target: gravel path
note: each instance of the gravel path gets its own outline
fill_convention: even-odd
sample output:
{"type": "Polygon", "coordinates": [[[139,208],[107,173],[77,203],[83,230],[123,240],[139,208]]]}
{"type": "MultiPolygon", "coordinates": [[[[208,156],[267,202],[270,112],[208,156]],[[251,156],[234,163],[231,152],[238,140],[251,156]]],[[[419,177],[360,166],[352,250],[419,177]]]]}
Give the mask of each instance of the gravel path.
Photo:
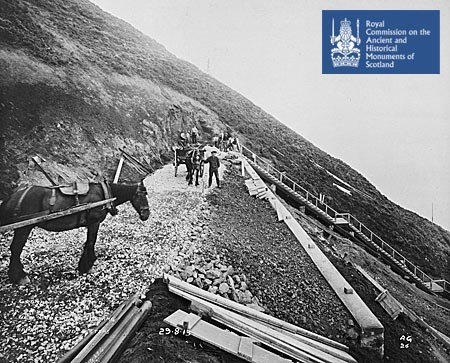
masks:
{"type": "Polygon", "coordinates": [[[141,222],[130,204],[121,205],[118,217],[109,217],[101,226],[96,248],[98,258],[93,274],[79,276],[75,269],[86,237],[84,228],[57,234],[35,229],[29,239],[22,255],[22,260],[32,282],[29,286],[19,287],[6,282],[11,233],[0,234],[0,311],[1,315],[0,336],[0,362],[51,362],[60,357],[109,314],[125,299],[137,292],[146,291],[151,283],[169,266],[177,266],[194,255],[211,258],[220,254],[220,258],[248,276],[250,289],[275,316],[338,340],[345,340],[346,322],[350,317],[287,228],[278,222],[268,203],[249,196],[240,176],[229,174],[222,189],[206,189],[207,172],[198,187],[188,186],[185,180],[184,166],[180,167],[178,178],[173,177],[173,168],[170,164],[146,179],[151,216],[146,222],[141,222]]]}
{"type": "Polygon", "coordinates": [[[141,221],[129,203],[119,207],[120,213],[115,217],[108,216],[101,226],[96,246],[97,259],[94,272],[88,275],[79,276],[76,268],[86,236],[85,228],[59,233],[52,233],[36,228],[28,240],[22,255],[22,261],[32,282],[29,286],[19,287],[6,281],[10,254],[9,249],[12,233],[0,234],[0,362],[53,362],[74,345],[125,299],[136,292],[146,290],[154,278],[161,276],[164,265],[176,263],[180,252],[194,251],[200,246],[200,239],[191,233],[193,229],[208,212],[205,196],[208,188],[188,186],[184,179],[184,166],[176,179],[173,175],[173,166],[168,165],[146,179],[151,215],[145,223],[141,221]]]}

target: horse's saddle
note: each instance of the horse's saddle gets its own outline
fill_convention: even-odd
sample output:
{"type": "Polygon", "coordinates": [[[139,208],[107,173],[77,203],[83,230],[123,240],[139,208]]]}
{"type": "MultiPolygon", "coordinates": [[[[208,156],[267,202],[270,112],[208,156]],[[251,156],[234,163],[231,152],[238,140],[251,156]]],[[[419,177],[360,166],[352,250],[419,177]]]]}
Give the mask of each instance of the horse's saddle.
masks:
{"type": "Polygon", "coordinates": [[[59,190],[62,194],[69,196],[73,196],[75,200],[75,206],[80,204],[79,200],[79,196],[87,195],[90,187],[88,183],[80,183],[75,181],[70,184],[64,185],[59,185],[51,187],[52,192],[49,203],[51,212],[55,204],[56,200],[55,188],[59,190]]]}
{"type": "Polygon", "coordinates": [[[89,183],[83,183],[73,182],[72,184],[68,185],[62,185],[58,186],[58,188],[62,194],[67,195],[73,195],[71,196],[78,195],[86,195],[89,191],[89,183]]]}

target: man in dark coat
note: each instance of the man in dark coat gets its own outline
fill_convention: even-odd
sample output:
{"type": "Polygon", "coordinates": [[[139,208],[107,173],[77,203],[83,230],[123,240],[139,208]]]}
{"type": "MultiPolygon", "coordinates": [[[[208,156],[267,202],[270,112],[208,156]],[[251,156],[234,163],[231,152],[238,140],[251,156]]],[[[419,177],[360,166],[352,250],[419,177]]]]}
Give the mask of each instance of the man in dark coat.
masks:
{"type": "Polygon", "coordinates": [[[216,154],[217,153],[214,149],[211,154],[205,161],[205,163],[209,163],[210,166],[209,171],[209,183],[208,187],[211,187],[213,174],[215,175],[216,183],[220,189],[219,176],[218,170],[220,166],[220,161],[216,154]]]}

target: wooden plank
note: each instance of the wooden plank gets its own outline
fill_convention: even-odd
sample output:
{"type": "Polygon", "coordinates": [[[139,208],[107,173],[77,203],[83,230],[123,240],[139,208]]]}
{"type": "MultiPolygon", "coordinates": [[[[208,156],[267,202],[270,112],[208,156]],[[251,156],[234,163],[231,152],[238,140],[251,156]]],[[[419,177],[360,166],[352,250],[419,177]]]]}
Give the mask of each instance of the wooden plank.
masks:
{"type": "Polygon", "coordinates": [[[203,314],[209,311],[211,318],[259,341],[289,356],[302,362],[313,362],[318,363],[326,362],[341,363],[346,362],[357,363],[349,354],[338,349],[333,348],[321,343],[317,344],[313,341],[307,338],[299,336],[297,340],[284,334],[279,330],[275,330],[268,326],[227,310],[182,291],[169,285],[169,291],[196,303],[191,305],[191,311],[200,307],[199,311],[203,314]]]}
{"type": "Polygon", "coordinates": [[[251,196],[255,196],[259,193],[255,190],[254,191],[249,190],[249,195],[251,196]]]}
{"type": "MultiPolygon", "coordinates": [[[[235,313],[226,310],[218,306],[211,306],[212,304],[204,302],[210,308],[212,313],[211,318],[216,321],[253,338],[280,352],[302,362],[308,362],[321,363],[325,362],[342,363],[344,361],[331,356],[309,345],[298,341],[292,342],[285,342],[290,338],[277,331],[274,331],[268,326],[260,324],[261,330],[255,328],[252,323],[255,323],[250,319],[242,317],[235,313]]],[[[187,294],[181,292],[181,296],[189,299],[187,294]]],[[[197,301],[196,300],[196,307],[203,302],[197,301]]]]}
{"type": "Polygon", "coordinates": [[[383,334],[384,328],[381,323],[356,292],[349,294],[344,292],[344,288],[351,288],[345,279],[323,253],[319,248],[308,248],[308,244],[312,242],[311,238],[295,219],[292,218],[290,213],[283,205],[286,215],[291,217],[283,220],[304,248],[320,272],[327,281],[330,286],[354,318],[362,330],[361,341],[362,345],[370,345],[376,335],[379,339],[383,339],[383,334]]]}
{"type": "Polygon", "coordinates": [[[246,166],[245,168],[246,161],[243,157],[239,158],[241,159],[241,173],[242,177],[245,177],[246,166]]]}
{"type": "Polygon", "coordinates": [[[232,328],[242,333],[259,340],[264,344],[303,363],[339,363],[343,362],[342,360],[334,359],[318,351],[314,351],[311,355],[312,348],[308,347],[306,349],[295,347],[286,343],[282,340],[275,338],[269,334],[259,331],[248,325],[242,323],[238,320],[228,318],[225,313],[222,317],[214,314],[213,319],[232,328]]]}
{"type": "Polygon", "coordinates": [[[423,284],[429,289],[434,292],[440,293],[444,292],[444,288],[440,285],[433,281],[429,282],[424,282],[423,284]]]}
{"type": "Polygon", "coordinates": [[[377,282],[367,271],[363,269],[360,265],[353,263],[353,266],[370,282],[377,288],[380,293],[382,293],[387,290],[377,282]]]}
{"type": "MultiPolygon", "coordinates": [[[[239,330],[236,326],[237,322],[249,327],[245,333],[246,334],[252,334],[252,330],[260,335],[252,336],[258,340],[261,334],[269,336],[275,343],[282,342],[314,356],[327,362],[346,362],[357,363],[348,353],[319,342],[300,336],[295,336],[290,333],[285,334],[286,332],[281,329],[275,329],[259,322],[253,320],[225,310],[226,309],[219,310],[213,307],[211,308],[213,312],[212,316],[213,320],[220,319],[222,323],[231,322],[236,329],[239,330]],[[217,316],[213,314],[218,314],[217,316]]],[[[284,353],[288,354],[285,350],[284,353]]]]}
{"type": "MultiPolygon", "coordinates": [[[[239,349],[243,338],[232,332],[224,330],[202,320],[201,319],[190,332],[191,335],[223,350],[229,353],[240,357],[249,362],[262,363],[292,363],[291,360],[283,358],[276,354],[256,345],[253,345],[252,350],[252,357],[240,354],[239,349]]],[[[163,320],[164,322],[175,327],[179,327],[183,320],[187,319],[188,313],[181,310],[178,310],[163,320]]]]}
{"type": "Polygon", "coordinates": [[[254,184],[252,179],[246,179],[244,182],[244,183],[247,187],[255,185],[254,184]]]}
{"type": "Polygon", "coordinates": [[[390,316],[394,321],[404,310],[403,306],[382,286],[365,270],[360,266],[356,264],[353,264],[356,269],[381,293],[376,297],[375,301],[377,301],[390,316]]]}
{"type": "Polygon", "coordinates": [[[268,196],[267,192],[262,192],[264,193],[260,193],[256,195],[256,198],[260,199],[264,199],[268,198],[268,196]]]}
{"type": "Polygon", "coordinates": [[[259,179],[259,177],[258,175],[254,170],[249,164],[247,161],[245,164],[245,169],[252,179],[259,179]]]}
{"type": "Polygon", "coordinates": [[[336,217],[334,223],[337,225],[344,225],[348,224],[348,221],[346,219],[338,217],[337,219],[336,217]]]}
{"type": "Polygon", "coordinates": [[[192,330],[194,326],[198,323],[201,318],[198,315],[194,314],[189,314],[187,318],[184,320],[183,321],[182,327],[185,329],[190,330],[192,330]]]}
{"type": "Polygon", "coordinates": [[[240,357],[242,357],[250,362],[252,362],[253,356],[253,344],[256,340],[246,337],[241,337],[239,343],[238,352],[237,352],[240,357]]]}
{"type": "Polygon", "coordinates": [[[275,199],[276,201],[274,206],[273,206],[276,211],[278,220],[279,222],[283,221],[284,217],[283,212],[282,214],[282,209],[280,208],[280,204],[281,202],[277,199],[275,199]]]}
{"type": "Polygon", "coordinates": [[[212,303],[223,307],[230,310],[272,326],[278,327],[291,332],[326,344],[337,348],[344,351],[348,351],[350,349],[345,345],[299,327],[255,310],[217,295],[212,294],[197,287],[182,281],[173,276],[166,274],[163,275],[164,280],[169,284],[169,291],[171,287],[173,287],[188,293],[194,296],[208,301],[212,303]]]}
{"type": "MultiPolygon", "coordinates": [[[[215,346],[217,346],[229,353],[237,355],[240,338],[237,334],[233,333],[229,334],[224,330],[216,327],[202,320],[200,320],[193,329],[189,331],[189,334],[206,342],[215,346]]],[[[166,323],[172,326],[182,328],[183,326],[183,322],[190,314],[180,310],[179,310],[163,320],[166,323]]]]}
{"type": "Polygon", "coordinates": [[[376,301],[377,301],[390,316],[394,321],[403,311],[404,310],[402,306],[389,292],[390,291],[385,290],[385,291],[379,294],[375,300],[376,301]]]}
{"type": "Polygon", "coordinates": [[[120,174],[123,166],[124,159],[122,156],[119,161],[119,162],[113,181],[113,183],[117,183],[119,179],[120,174]]]}
{"type": "Polygon", "coordinates": [[[106,204],[115,200],[117,198],[111,198],[105,200],[78,206],[65,210],[58,212],[53,213],[19,222],[14,223],[0,227],[0,233],[7,230],[16,229],[26,226],[36,224],[50,220],[51,220],[77,213],[100,206],[106,204]]]}

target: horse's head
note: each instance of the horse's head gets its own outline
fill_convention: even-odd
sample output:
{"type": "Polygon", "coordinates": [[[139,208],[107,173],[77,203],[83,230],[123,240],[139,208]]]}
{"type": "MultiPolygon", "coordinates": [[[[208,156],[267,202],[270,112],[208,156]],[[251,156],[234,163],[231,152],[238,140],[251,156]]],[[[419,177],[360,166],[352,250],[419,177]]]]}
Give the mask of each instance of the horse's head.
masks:
{"type": "Polygon", "coordinates": [[[149,207],[147,197],[147,191],[142,181],[140,184],[138,184],[137,188],[135,193],[131,199],[131,203],[136,211],[138,212],[141,220],[144,221],[148,219],[150,214],[149,209],[149,207]]]}

